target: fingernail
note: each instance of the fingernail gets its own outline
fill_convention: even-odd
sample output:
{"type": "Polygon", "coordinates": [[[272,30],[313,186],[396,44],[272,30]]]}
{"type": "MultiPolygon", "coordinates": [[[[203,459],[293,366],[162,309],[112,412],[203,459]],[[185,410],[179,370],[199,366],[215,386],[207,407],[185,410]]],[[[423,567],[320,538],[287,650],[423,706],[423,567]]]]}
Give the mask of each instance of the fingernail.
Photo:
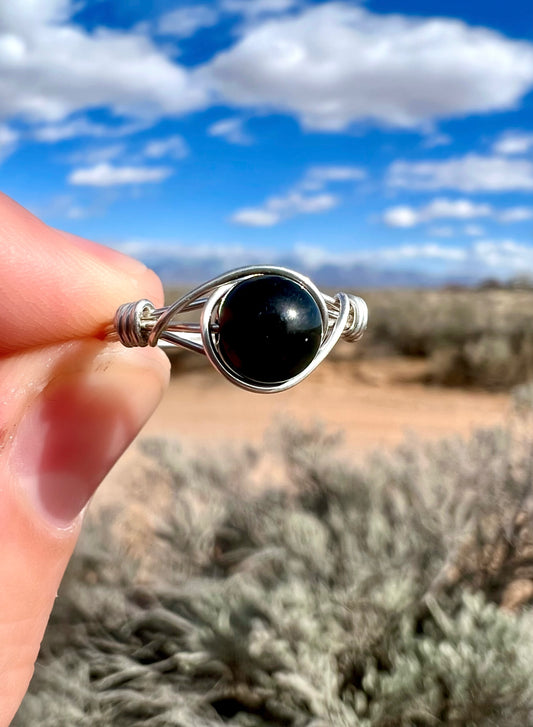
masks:
{"type": "Polygon", "coordinates": [[[102,480],[134,438],[157,406],[168,377],[167,366],[160,360],[158,351],[141,349],[111,349],[93,359],[88,370],[69,372],[54,379],[33,401],[17,429],[12,454],[13,472],[21,492],[46,522],[57,528],[68,528],[80,515],[102,480]]]}

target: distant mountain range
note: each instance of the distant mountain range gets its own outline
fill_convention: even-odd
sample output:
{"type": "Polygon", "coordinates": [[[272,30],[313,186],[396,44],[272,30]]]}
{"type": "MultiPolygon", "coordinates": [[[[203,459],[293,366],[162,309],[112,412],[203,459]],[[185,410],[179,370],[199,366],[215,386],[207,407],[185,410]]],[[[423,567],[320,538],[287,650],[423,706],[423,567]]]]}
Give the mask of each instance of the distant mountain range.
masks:
{"type": "Polygon", "coordinates": [[[438,287],[451,284],[470,285],[478,283],[479,279],[473,276],[456,276],[431,274],[411,269],[392,269],[366,263],[338,264],[311,263],[302,256],[295,254],[279,255],[274,259],[258,259],[257,254],[247,255],[242,253],[222,252],[205,256],[167,252],[163,253],[144,251],[140,258],[158,274],[166,285],[179,284],[193,284],[203,282],[231,269],[254,264],[272,264],[294,269],[309,277],[317,284],[325,288],[346,289],[387,287],[438,287]]]}

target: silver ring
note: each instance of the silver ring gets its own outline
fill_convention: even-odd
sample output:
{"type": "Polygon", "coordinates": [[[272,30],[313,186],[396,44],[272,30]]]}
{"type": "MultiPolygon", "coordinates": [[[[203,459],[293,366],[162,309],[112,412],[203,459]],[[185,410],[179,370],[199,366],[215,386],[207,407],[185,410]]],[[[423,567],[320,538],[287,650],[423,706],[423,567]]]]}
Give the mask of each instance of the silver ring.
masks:
{"type": "Polygon", "coordinates": [[[302,381],[322,362],[340,338],[353,342],[360,340],[367,326],[368,310],[363,298],[341,292],[332,297],[323,293],[305,276],[286,268],[274,266],[248,266],[231,271],[200,285],[169,306],[158,309],[147,299],[120,306],[107,333],[107,338],[120,341],[126,347],[168,345],[178,346],[206,355],[212,365],[230,381],[245,390],[262,393],[273,393],[286,390],[302,381]],[[176,321],[177,315],[201,310],[200,323],[176,321]]]}

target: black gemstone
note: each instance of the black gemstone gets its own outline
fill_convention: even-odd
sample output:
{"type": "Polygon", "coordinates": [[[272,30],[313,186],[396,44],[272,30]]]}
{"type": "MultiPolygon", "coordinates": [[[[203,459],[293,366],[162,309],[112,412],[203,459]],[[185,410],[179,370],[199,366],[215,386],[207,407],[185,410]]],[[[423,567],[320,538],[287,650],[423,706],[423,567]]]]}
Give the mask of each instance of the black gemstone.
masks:
{"type": "Polygon", "coordinates": [[[279,275],[264,275],[247,279],[232,288],[222,302],[218,318],[219,328],[219,352],[225,363],[239,376],[256,383],[270,385],[282,383],[292,378],[304,370],[314,358],[320,346],[322,335],[322,319],[319,307],[312,295],[297,282],[279,275]]]}

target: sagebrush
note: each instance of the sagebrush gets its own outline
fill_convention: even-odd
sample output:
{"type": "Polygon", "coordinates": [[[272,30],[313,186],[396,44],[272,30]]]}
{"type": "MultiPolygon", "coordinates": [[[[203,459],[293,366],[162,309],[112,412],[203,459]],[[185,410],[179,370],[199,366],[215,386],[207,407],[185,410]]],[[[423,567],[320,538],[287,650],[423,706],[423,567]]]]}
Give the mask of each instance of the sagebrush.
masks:
{"type": "Polygon", "coordinates": [[[455,386],[470,386],[504,390],[533,378],[533,290],[435,290],[413,291],[407,290],[369,291],[366,295],[371,315],[366,344],[369,354],[380,350],[397,354],[427,358],[429,362],[427,376],[430,382],[455,386]]]}
{"type": "Polygon", "coordinates": [[[533,630],[529,602],[533,577],[533,533],[531,503],[533,443],[525,428],[480,430],[468,441],[453,439],[436,444],[409,442],[392,455],[378,453],[362,466],[336,451],[336,438],[317,428],[305,430],[286,423],[261,449],[247,448],[235,455],[227,451],[198,456],[186,453],[174,442],[157,438],[143,444],[156,472],[171,483],[170,504],[159,515],[153,538],[145,553],[134,555],[114,533],[112,512],[89,521],[53,614],[31,688],[15,722],[16,727],[131,727],[212,727],[223,724],[245,727],[409,727],[440,725],[518,727],[533,725],[533,630]]]}

